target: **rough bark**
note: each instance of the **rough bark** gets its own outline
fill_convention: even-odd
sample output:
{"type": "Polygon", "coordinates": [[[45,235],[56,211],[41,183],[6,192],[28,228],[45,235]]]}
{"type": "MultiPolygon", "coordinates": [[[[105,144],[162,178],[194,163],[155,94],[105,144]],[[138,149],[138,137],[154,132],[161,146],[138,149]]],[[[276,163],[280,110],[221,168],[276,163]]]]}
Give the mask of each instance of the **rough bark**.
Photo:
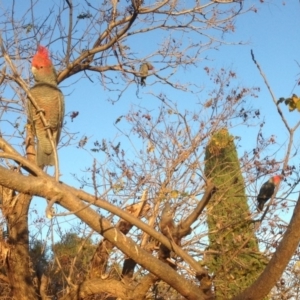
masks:
{"type": "MultiPolygon", "coordinates": [[[[166,264],[163,264],[146,251],[142,249],[130,239],[125,236],[108,221],[100,216],[72,193],[68,187],[57,182],[52,178],[46,176],[42,178],[34,177],[29,178],[18,174],[12,176],[12,172],[0,166],[0,183],[9,188],[14,187],[22,192],[31,193],[51,200],[55,199],[57,203],[69,210],[74,212],[80,219],[93,229],[98,232],[111,242],[125,254],[133,259],[140,265],[167,283],[175,289],[182,295],[188,299],[194,300],[199,299],[206,299],[206,297],[197,286],[186,280],[166,264]]],[[[160,237],[163,242],[177,252],[181,253],[179,247],[160,237]]],[[[194,260],[186,254],[189,261],[194,265],[194,260]]],[[[150,232],[147,228],[144,223],[144,228],[150,232]]],[[[196,261],[195,268],[199,265],[196,261]]],[[[133,218],[134,222],[138,221],[133,218]]],[[[199,270],[203,270],[200,266],[199,270]]]]}
{"type": "MultiPolygon", "coordinates": [[[[205,195],[204,193],[202,200],[198,204],[195,210],[187,217],[183,221],[176,225],[173,219],[174,217],[174,212],[169,202],[164,203],[164,207],[162,211],[160,223],[160,229],[163,235],[174,242],[176,245],[180,246],[182,238],[190,234],[191,230],[190,226],[195,222],[204,208],[208,203],[210,199],[215,192],[216,191],[214,186],[210,180],[208,180],[205,195]]],[[[212,291],[212,281],[210,276],[206,273],[198,274],[196,272],[195,277],[200,281],[200,288],[207,297],[207,299],[215,299],[212,291]]],[[[160,260],[164,262],[169,264],[172,268],[176,269],[176,264],[170,261],[171,255],[171,250],[162,243],[159,248],[158,256],[160,260]]]]}
{"type": "Polygon", "coordinates": [[[158,279],[157,277],[152,274],[147,274],[147,275],[143,277],[139,283],[135,288],[133,292],[132,297],[134,299],[144,299],[146,293],[149,289],[158,279]]]}
{"type": "MultiPolygon", "coordinates": [[[[105,239],[101,241],[100,240],[99,244],[91,261],[91,268],[89,272],[89,278],[99,277],[104,275],[106,271],[107,263],[109,258],[109,254],[115,245],[105,239]]],[[[126,206],[126,210],[135,217],[143,217],[151,207],[146,203],[147,197],[147,193],[148,192],[144,193],[140,203],[134,204],[127,207],[126,206]]],[[[124,220],[120,220],[116,226],[122,233],[126,235],[130,230],[132,228],[133,224],[124,220]]],[[[128,277],[129,273],[133,275],[133,269],[132,272],[128,269],[128,265],[127,263],[125,272],[123,268],[122,275],[124,278],[124,276],[128,277]]],[[[131,268],[135,268],[135,264],[131,264],[131,268]]],[[[124,267],[125,269],[126,260],[124,262],[124,267]]]]}
{"type": "Polygon", "coordinates": [[[103,293],[112,294],[122,299],[128,299],[130,294],[128,288],[127,290],[123,283],[117,280],[109,279],[104,280],[99,278],[87,280],[83,283],[72,290],[72,292],[62,298],[62,300],[80,300],[90,295],[103,293]]]}
{"type": "MultiPolygon", "coordinates": [[[[0,185],[2,206],[2,212],[6,220],[7,230],[7,240],[1,240],[7,250],[4,261],[5,261],[5,267],[12,293],[15,299],[33,299],[31,300],[38,299],[38,287],[33,285],[35,274],[31,265],[29,253],[29,242],[28,219],[28,211],[32,198],[31,194],[25,193],[16,193],[14,188],[9,189],[4,185],[0,185]]],[[[6,152],[1,154],[7,154],[18,155],[18,153],[8,144],[1,138],[0,141],[0,148],[6,152]]],[[[12,176],[17,175],[19,170],[15,169],[12,171],[12,176]]],[[[31,143],[28,148],[33,151],[31,143]]],[[[7,177],[6,181],[10,179],[7,177]]],[[[26,133],[30,136],[29,132],[26,133]]]]}
{"type": "Polygon", "coordinates": [[[34,276],[33,269],[30,268],[29,243],[28,220],[28,210],[32,196],[24,194],[19,194],[14,199],[15,201],[14,206],[10,207],[10,211],[7,215],[8,231],[9,231],[7,245],[8,243],[9,251],[6,261],[6,269],[14,297],[17,299],[31,300],[38,299],[36,287],[33,286],[33,280],[34,276]]]}

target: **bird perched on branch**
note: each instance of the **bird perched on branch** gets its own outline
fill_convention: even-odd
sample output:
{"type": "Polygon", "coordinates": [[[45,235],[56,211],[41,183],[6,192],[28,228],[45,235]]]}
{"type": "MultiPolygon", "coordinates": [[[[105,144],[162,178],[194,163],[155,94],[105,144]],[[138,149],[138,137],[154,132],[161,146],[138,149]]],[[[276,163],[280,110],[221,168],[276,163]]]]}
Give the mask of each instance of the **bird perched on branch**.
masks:
{"type": "Polygon", "coordinates": [[[64,115],[64,97],[61,91],[58,87],[57,80],[57,75],[54,67],[49,57],[48,50],[42,46],[38,46],[38,49],[32,60],[32,71],[35,81],[35,85],[30,89],[30,93],[33,97],[37,107],[34,106],[30,99],[28,99],[28,122],[33,129],[33,132],[37,139],[37,148],[36,153],[38,166],[42,168],[48,165],[55,165],[54,153],[58,144],[62,127],[64,115]],[[47,128],[49,128],[52,134],[52,137],[55,149],[51,146],[50,138],[47,133],[47,128]],[[48,127],[45,127],[40,116],[40,111],[43,112],[48,127]]]}
{"type": "Polygon", "coordinates": [[[276,176],[271,177],[268,181],[263,184],[261,188],[257,197],[258,205],[258,210],[261,211],[262,211],[264,205],[272,196],[274,192],[276,186],[280,183],[281,179],[282,179],[280,175],[276,175],[276,176]]]}
{"type": "Polygon", "coordinates": [[[149,70],[153,70],[155,68],[148,62],[143,63],[140,67],[140,69],[141,83],[140,81],[141,86],[145,86],[146,84],[145,80],[148,75],[149,70]]]}

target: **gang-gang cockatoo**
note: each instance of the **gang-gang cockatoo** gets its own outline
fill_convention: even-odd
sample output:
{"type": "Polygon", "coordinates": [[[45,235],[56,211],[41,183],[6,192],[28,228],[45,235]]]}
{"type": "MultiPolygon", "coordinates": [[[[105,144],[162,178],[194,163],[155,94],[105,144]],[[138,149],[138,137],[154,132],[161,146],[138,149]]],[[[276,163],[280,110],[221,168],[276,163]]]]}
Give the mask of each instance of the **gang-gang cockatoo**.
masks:
{"type": "MultiPolygon", "coordinates": [[[[48,50],[42,46],[38,46],[38,49],[32,60],[32,71],[35,81],[35,85],[29,90],[34,99],[39,109],[44,112],[44,116],[51,132],[55,148],[56,148],[60,138],[64,115],[64,97],[60,89],[58,88],[56,71],[49,57],[48,50]]],[[[38,112],[29,99],[28,100],[28,122],[32,127],[37,140],[37,148],[36,153],[38,166],[42,168],[46,166],[55,164],[54,153],[47,130],[42,121],[38,112]]]]}
{"type": "Polygon", "coordinates": [[[143,63],[140,67],[141,82],[140,80],[140,82],[141,86],[145,86],[146,84],[146,77],[148,76],[148,72],[149,70],[153,70],[154,69],[153,65],[148,62],[143,63]]]}
{"type": "Polygon", "coordinates": [[[275,188],[280,182],[282,178],[280,175],[276,175],[272,177],[269,180],[263,184],[261,188],[257,197],[258,205],[258,210],[261,212],[264,206],[264,205],[272,196],[274,194],[275,188]]]}

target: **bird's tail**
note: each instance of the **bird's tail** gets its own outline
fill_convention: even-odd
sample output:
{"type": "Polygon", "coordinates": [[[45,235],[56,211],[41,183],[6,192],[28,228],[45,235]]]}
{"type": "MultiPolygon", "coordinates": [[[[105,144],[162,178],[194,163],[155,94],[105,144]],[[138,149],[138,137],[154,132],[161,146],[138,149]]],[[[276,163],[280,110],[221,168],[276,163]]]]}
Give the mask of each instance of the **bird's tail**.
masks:
{"type": "Polygon", "coordinates": [[[259,202],[258,206],[258,210],[261,212],[263,209],[265,202],[266,201],[258,200],[259,202]]]}
{"type": "Polygon", "coordinates": [[[55,165],[55,162],[54,155],[53,151],[47,153],[44,148],[44,146],[43,148],[39,142],[37,142],[37,163],[40,168],[44,168],[43,167],[48,165],[51,166],[55,165]]]}
{"type": "Polygon", "coordinates": [[[141,86],[145,86],[146,84],[145,79],[146,81],[146,77],[142,77],[140,81],[141,86]]]}

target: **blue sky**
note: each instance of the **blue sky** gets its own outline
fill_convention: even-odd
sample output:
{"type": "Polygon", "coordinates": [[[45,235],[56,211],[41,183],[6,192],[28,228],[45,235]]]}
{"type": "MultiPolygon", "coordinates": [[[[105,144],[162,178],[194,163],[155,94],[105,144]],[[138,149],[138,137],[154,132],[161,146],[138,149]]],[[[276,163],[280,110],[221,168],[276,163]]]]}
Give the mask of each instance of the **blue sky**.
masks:
{"type": "MultiPolygon", "coordinates": [[[[293,93],[299,93],[299,85],[293,90],[300,70],[296,62],[299,57],[300,38],[299,34],[300,22],[298,15],[300,6],[298,1],[290,1],[284,5],[280,1],[260,4],[257,13],[251,12],[239,17],[236,22],[236,29],[234,33],[226,36],[225,39],[234,42],[244,41],[245,45],[222,46],[217,50],[212,50],[205,53],[211,61],[204,61],[196,68],[184,73],[175,74],[178,79],[182,76],[196,80],[198,84],[205,84],[204,67],[207,66],[216,68],[232,68],[237,74],[237,81],[243,85],[260,87],[259,99],[252,99],[251,104],[261,110],[261,116],[266,118],[265,130],[270,134],[275,134],[280,138],[281,144],[286,138],[285,128],[281,125],[274,131],[278,124],[278,117],[275,107],[260,75],[250,56],[250,50],[253,49],[256,58],[266,75],[276,97],[289,96],[293,93]]],[[[73,111],[80,111],[79,117],[72,122],[67,118],[69,131],[78,131],[90,137],[90,141],[114,138],[117,132],[114,128],[113,124],[118,117],[126,113],[132,105],[139,105],[154,109],[160,105],[154,98],[147,95],[152,92],[165,91],[167,87],[158,85],[152,85],[154,78],[147,78],[148,85],[144,88],[140,89],[139,98],[135,97],[136,87],[132,86],[120,101],[112,105],[107,100],[110,94],[102,88],[96,80],[93,84],[87,78],[70,88],[74,90],[71,95],[66,96],[66,112],[73,111]]],[[[60,157],[64,178],[69,178],[68,174],[92,164],[92,156],[73,147],[68,147],[60,151],[60,157]],[[75,157],[77,152],[83,157],[81,162],[77,159],[70,165],[70,153],[74,153],[75,157]]],[[[167,89],[169,98],[176,100],[182,108],[193,109],[195,105],[195,100],[193,96],[187,94],[183,95],[175,90],[167,89]]],[[[289,114],[287,109],[283,107],[289,120],[296,122],[299,116],[296,112],[289,114]]],[[[61,84],[63,90],[68,81],[61,84]]],[[[140,46],[142,51],[143,40],[140,46]]]]}

